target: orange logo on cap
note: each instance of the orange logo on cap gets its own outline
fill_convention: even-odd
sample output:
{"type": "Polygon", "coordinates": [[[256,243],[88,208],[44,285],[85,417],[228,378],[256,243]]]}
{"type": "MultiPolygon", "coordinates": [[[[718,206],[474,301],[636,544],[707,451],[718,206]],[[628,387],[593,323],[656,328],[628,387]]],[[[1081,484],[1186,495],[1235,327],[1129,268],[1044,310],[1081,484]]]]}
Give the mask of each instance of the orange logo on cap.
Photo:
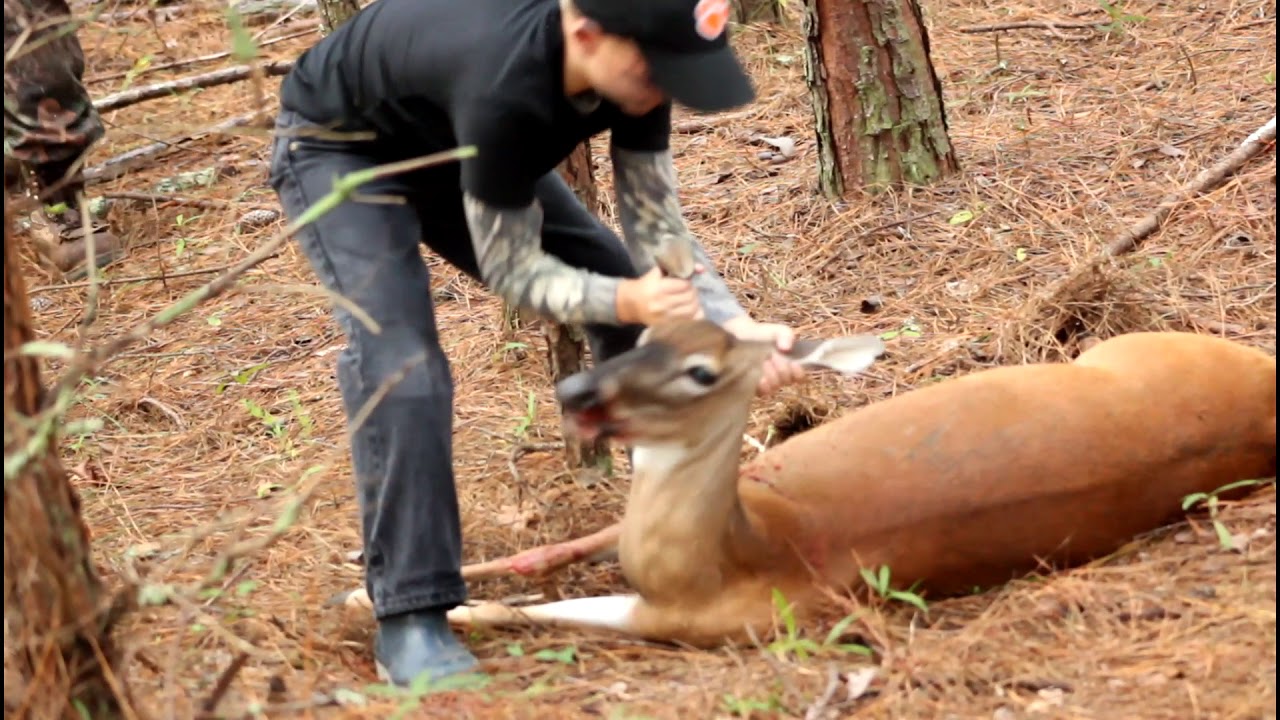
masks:
{"type": "Polygon", "coordinates": [[[695,27],[696,31],[700,36],[709,41],[714,40],[722,34],[727,26],[731,13],[731,8],[728,0],[699,0],[694,9],[695,27]]]}

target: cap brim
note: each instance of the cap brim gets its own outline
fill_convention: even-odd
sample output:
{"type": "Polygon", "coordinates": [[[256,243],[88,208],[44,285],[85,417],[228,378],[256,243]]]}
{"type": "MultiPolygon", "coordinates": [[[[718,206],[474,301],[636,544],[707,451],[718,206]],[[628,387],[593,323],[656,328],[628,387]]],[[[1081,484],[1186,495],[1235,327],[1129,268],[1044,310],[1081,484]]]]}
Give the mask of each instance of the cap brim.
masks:
{"type": "Polygon", "coordinates": [[[726,45],[713,51],[694,54],[673,52],[663,49],[645,48],[643,52],[648,62],[652,80],[677,102],[697,112],[720,112],[745,105],[756,99],[753,84],[730,47],[726,45]]]}

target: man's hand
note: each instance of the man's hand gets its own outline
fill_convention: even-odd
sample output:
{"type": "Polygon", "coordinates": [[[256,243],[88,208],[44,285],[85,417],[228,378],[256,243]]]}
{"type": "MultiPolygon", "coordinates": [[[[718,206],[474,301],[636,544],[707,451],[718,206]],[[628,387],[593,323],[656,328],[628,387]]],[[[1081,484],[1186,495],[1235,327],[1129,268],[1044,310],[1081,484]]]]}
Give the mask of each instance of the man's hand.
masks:
{"type": "Polygon", "coordinates": [[[806,379],[806,373],[801,365],[781,353],[789,352],[794,341],[794,333],[790,327],[782,324],[760,323],[744,315],[726,322],[723,327],[737,337],[746,340],[773,340],[778,350],[766,361],[757,391],[760,396],[769,396],[785,385],[802,382],[806,379]]]}
{"type": "Polygon", "coordinates": [[[619,285],[617,293],[617,312],[619,320],[624,323],[649,326],[661,320],[680,318],[702,318],[701,304],[694,286],[689,280],[664,277],[660,268],[655,267],[638,278],[625,280],[619,285]]]}

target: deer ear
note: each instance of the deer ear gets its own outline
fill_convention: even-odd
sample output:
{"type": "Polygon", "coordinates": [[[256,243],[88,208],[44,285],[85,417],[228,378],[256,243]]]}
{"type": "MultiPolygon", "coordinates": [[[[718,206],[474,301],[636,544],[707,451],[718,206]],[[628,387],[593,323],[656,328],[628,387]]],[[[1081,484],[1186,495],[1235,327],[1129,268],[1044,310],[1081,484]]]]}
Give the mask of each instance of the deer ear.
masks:
{"type": "Polygon", "coordinates": [[[827,368],[846,375],[857,374],[867,369],[880,357],[884,354],[885,349],[882,339],[873,335],[857,335],[818,341],[812,340],[796,340],[790,354],[793,360],[809,368],[827,368]]]}

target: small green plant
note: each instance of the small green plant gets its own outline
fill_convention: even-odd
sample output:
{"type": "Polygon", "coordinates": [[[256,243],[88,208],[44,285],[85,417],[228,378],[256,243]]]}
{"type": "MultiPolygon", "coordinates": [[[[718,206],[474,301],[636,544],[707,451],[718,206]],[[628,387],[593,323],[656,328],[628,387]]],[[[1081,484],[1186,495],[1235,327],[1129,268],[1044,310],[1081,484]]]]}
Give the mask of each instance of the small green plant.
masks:
{"type": "Polygon", "coordinates": [[[146,71],[150,66],[154,57],[152,54],[148,53],[136,59],[132,66],[126,73],[120,88],[120,91],[127,89],[132,85],[137,76],[146,71]]]}
{"type": "Polygon", "coordinates": [[[503,344],[494,354],[493,359],[496,361],[501,358],[505,358],[508,353],[519,351],[527,351],[530,347],[528,343],[517,341],[510,341],[503,344]]]}
{"type": "Polygon", "coordinates": [[[435,679],[425,673],[409,683],[408,688],[401,688],[388,684],[373,684],[365,687],[364,695],[379,695],[385,697],[397,698],[401,700],[391,718],[403,718],[419,706],[424,698],[436,693],[455,691],[474,691],[483,689],[491,683],[493,678],[482,673],[467,673],[435,679]]]}
{"type": "Polygon", "coordinates": [[[540,650],[533,655],[533,659],[544,662],[552,662],[569,665],[574,664],[577,659],[577,651],[575,646],[568,646],[558,650],[549,648],[540,650]]]}
{"type": "Polygon", "coordinates": [[[1220,487],[1208,493],[1199,492],[1190,494],[1184,497],[1181,508],[1186,511],[1203,502],[1207,510],[1219,544],[1224,549],[1235,550],[1235,542],[1232,534],[1219,517],[1220,495],[1239,488],[1260,486],[1272,481],[1260,479],[1248,479],[1230,483],[1220,487]]]}
{"type": "Polygon", "coordinates": [[[819,655],[827,651],[871,655],[871,650],[864,645],[853,643],[839,643],[847,627],[859,617],[855,614],[845,617],[832,628],[821,643],[802,636],[795,617],[792,604],[787,602],[782,592],[775,588],[772,592],[773,604],[783,624],[783,633],[770,643],[768,650],[781,657],[792,656],[801,661],[806,660],[812,655],[819,655]]]}
{"type": "Polygon", "coordinates": [[[290,435],[286,421],[268,410],[250,398],[242,398],[241,403],[251,416],[258,420],[267,430],[268,434],[280,444],[281,452],[289,458],[296,458],[301,452],[298,446],[299,441],[304,441],[310,438],[314,425],[313,420],[301,402],[297,391],[291,389],[288,393],[293,424],[298,428],[296,438],[290,435]]]}
{"type": "Polygon", "coordinates": [[[1124,3],[1119,0],[1114,3],[1103,0],[1098,0],[1098,4],[1110,17],[1111,22],[1101,28],[1105,32],[1123,35],[1125,31],[1125,27],[1131,24],[1144,22],[1148,19],[1144,16],[1125,12],[1122,7],[1124,3]]]}
{"type": "Polygon", "coordinates": [[[920,337],[922,333],[919,325],[911,318],[905,320],[900,329],[887,331],[880,335],[881,340],[889,340],[899,336],[904,337],[920,337]]]}
{"type": "Polygon", "coordinates": [[[531,390],[527,394],[527,399],[525,415],[519,419],[513,431],[516,436],[520,438],[524,438],[536,420],[537,412],[537,401],[536,394],[531,390]]]}
{"type": "Polygon", "coordinates": [[[767,699],[741,698],[726,692],[722,697],[721,705],[726,712],[741,718],[749,718],[756,712],[766,713],[771,712],[777,712],[783,710],[782,703],[776,695],[770,695],[767,699]]]}
{"type": "Polygon", "coordinates": [[[221,395],[231,384],[246,385],[259,373],[271,365],[268,363],[260,363],[240,370],[232,374],[229,380],[225,380],[219,383],[216,388],[215,393],[221,395]]]}
{"type": "Polygon", "coordinates": [[[928,607],[923,598],[914,592],[915,584],[906,591],[898,590],[890,588],[890,567],[881,565],[875,572],[869,568],[861,568],[860,573],[863,580],[869,586],[880,596],[886,600],[897,601],[911,605],[928,614],[928,607]]]}
{"type": "Polygon", "coordinates": [[[241,402],[251,416],[259,421],[265,426],[272,437],[277,439],[283,437],[285,432],[284,422],[253,400],[248,398],[243,398],[241,402]]]}
{"type": "MultiPolygon", "coordinates": [[[[183,214],[179,214],[175,219],[175,226],[180,229],[192,223],[203,215],[196,215],[188,217],[183,214]]],[[[175,240],[175,255],[180,257],[184,252],[191,238],[182,235],[175,240]]]]}

